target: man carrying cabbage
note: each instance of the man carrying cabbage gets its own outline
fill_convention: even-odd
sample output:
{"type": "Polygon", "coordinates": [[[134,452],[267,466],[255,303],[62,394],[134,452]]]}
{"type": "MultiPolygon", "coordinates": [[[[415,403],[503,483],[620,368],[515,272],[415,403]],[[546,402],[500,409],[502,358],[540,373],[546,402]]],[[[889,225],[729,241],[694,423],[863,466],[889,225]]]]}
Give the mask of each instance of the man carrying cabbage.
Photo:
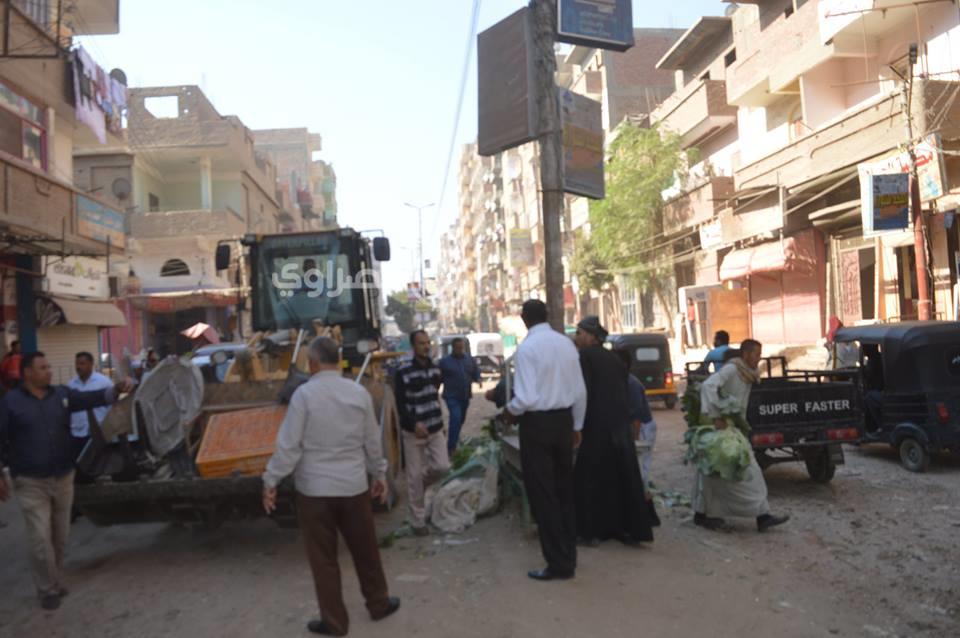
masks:
{"type": "Polygon", "coordinates": [[[721,529],[725,524],[724,517],[748,517],[756,519],[758,530],[762,532],[772,527],[785,523],[790,516],[772,516],[767,501],[767,487],[749,441],[749,427],[745,418],[752,385],[759,382],[758,366],[761,358],[762,344],[749,338],[741,343],[740,354],[704,381],[700,388],[701,422],[711,424],[691,429],[687,437],[690,447],[686,457],[698,465],[692,503],[695,513],[694,524],[710,529],[721,529]]]}

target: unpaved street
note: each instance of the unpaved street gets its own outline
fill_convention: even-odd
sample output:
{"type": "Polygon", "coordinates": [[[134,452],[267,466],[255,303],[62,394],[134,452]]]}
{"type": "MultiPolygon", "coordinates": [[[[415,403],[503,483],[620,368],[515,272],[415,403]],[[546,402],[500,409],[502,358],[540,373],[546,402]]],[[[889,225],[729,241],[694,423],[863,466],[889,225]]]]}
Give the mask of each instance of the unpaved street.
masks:
{"type": "MultiPolygon", "coordinates": [[[[960,461],[938,458],[927,475],[908,474],[887,449],[848,450],[847,463],[827,487],[810,482],[801,466],[778,466],[767,471],[772,508],[792,514],[790,524],[762,536],[745,520],[734,533],[712,533],[694,527],[688,507],[661,507],[662,526],[653,545],[636,550],[612,542],[595,549],[582,549],[576,581],[538,584],[526,578],[527,569],[542,565],[537,542],[524,528],[516,502],[459,536],[401,539],[382,553],[393,592],[404,600],[400,613],[379,624],[367,619],[349,558],[344,553],[341,563],[353,636],[493,637],[620,636],[930,636],[957,636],[960,623],[960,544],[960,461]]],[[[95,528],[81,519],[71,539],[68,575],[72,592],[58,612],[42,612],[36,604],[29,576],[19,511],[9,503],[0,508],[0,519],[9,525],[0,530],[0,636],[306,636],[304,625],[316,612],[311,578],[296,531],[282,530],[267,521],[227,525],[211,533],[160,525],[95,528]]],[[[663,492],[688,492],[692,471],[681,464],[683,423],[679,411],[656,410],[660,433],[652,477],[663,492]]],[[[478,397],[471,408],[468,431],[476,431],[492,410],[478,397]]],[[[382,534],[395,529],[404,519],[402,507],[377,519],[382,534]]]]}

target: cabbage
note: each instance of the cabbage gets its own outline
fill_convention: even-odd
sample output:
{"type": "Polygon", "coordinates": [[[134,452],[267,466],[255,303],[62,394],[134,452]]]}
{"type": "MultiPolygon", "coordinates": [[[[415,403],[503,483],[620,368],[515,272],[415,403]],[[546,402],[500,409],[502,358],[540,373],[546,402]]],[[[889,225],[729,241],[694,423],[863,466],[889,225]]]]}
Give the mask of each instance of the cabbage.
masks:
{"type": "Polygon", "coordinates": [[[685,458],[685,463],[694,463],[699,471],[707,475],[716,475],[726,480],[739,481],[743,479],[747,470],[751,463],[752,446],[738,428],[734,427],[718,430],[712,425],[705,425],[689,429],[685,436],[685,442],[689,445],[685,458]]]}

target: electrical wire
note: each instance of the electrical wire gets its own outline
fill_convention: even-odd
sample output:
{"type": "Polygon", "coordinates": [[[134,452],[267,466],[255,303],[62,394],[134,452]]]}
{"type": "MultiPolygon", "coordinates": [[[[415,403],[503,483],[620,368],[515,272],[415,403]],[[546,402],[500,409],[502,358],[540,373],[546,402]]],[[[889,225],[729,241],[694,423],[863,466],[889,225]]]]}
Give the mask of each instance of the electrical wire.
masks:
{"type": "Polygon", "coordinates": [[[479,22],[479,16],[481,4],[481,0],[473,0],[473,4],[470,23],[461,75],[461,79],[454,120],[440,194],[438,198],[431,231],[431,236],[435,236],[449,181],[449,176],[453,163],[457,138],[469,73],[479,22]]]}

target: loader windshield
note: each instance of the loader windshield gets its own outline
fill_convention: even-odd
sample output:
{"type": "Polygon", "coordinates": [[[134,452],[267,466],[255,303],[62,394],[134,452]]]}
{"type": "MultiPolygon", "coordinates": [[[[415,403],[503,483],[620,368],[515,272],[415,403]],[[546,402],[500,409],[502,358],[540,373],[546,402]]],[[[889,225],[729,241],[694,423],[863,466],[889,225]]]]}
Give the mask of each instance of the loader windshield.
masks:
{"type": "Polygon", "coordinates": [[[357,272],[354,242],[349,238],[338,237],[335,233],[281,236],[267,238],[251,253],[253,282],[253,310],[254,328],[258,330],[271,330],[308,327],[315,321],[326,325],[339,325],[363,320],[362,296],[358,292],[357,272]]]}

